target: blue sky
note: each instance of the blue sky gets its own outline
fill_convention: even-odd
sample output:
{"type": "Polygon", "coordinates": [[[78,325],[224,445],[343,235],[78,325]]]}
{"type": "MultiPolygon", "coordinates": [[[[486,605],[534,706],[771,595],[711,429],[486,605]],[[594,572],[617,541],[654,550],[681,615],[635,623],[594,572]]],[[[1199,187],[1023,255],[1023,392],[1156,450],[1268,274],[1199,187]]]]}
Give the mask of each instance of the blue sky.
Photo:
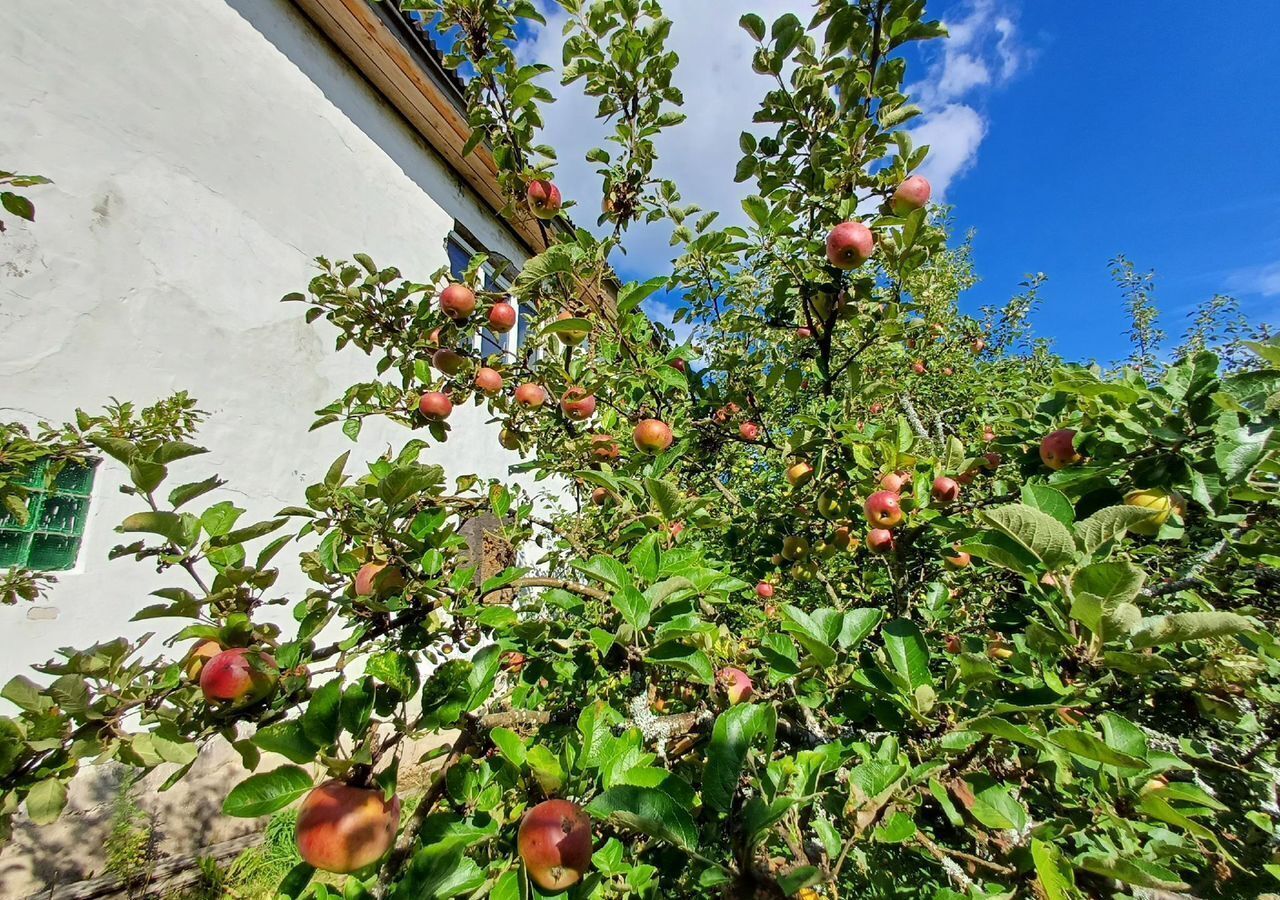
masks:
{"type": "MultiPolygon", "coordinates": [[[[946,0],[929,6],[952,30],[951,40],[932,43],[913,61],[907,79],[926,114],[916,125],[917,141],[934,147],[925,171],[953,210],[957,230],[975,229],[975,263],[982,282],[961,301],[966,311],[1004,301],[1028,272],[1048,275],[1034,327],[1067,358],[1109,361],[1126,355],[1126,321],[1106,264],[1117,252],[1158,273],[1157,292],[1165,329],[1176,339],[1194,305],[1218,292],[1234,294],[1254,321],[1280,322],[1280,121],[1273,94],[1280,82],[1280,48],[1273,31],[1274,5],[1260,0],[1237,0],[1228,18],[1190,0],[1079,5],[1027,0],[946,0]]],[[[689,120],[660,143],[659,173],[676,180],[687,199],[738,221],[744,187],[732,184],[738,137],[768,83],[750,71],[751,41],[735,25],[742,11],[759,11],[768,21],[787,10],[811,9],[797,0],[668,0],[663,5],[675,24],[670,43],[682,59],[675,78],[685,93],[689,120]]],[[[547,136],[560,153],[556,181],[594,210],[599,184],[581,155],[601,137],[590,123],[595,104],[570,89],[548,112],[547,136]]],[[[617,268],[625,277],[647,277],[668,270],[667,231],[652,228],[635,234],[617,268]]],[[[559,18],[525,48],[525,55],[559,66],[559,18]]],[[[659,303],[651,311],[659,317],[671,313],[659,303]]]]}

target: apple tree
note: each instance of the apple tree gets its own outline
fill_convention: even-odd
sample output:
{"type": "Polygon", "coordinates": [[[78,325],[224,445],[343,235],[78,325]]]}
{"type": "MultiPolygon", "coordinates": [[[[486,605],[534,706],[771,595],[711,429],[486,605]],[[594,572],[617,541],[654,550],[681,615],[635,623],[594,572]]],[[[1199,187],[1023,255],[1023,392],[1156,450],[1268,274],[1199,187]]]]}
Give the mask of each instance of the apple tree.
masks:
{"type": "MultiPolygon", "coordinates": [[[[452,42],[448,63],[465,72],[474,137],[492,146],[512,216],[535,218],[550,242],[502,292],[485,288],[478,256],[456,283],[445,270],[410,278],[363,255],[329,262],[290,300],[343,346],[371,355],[376,373],[319,411],[317,422],[358,436],[367,417],[386,417],[409,430],[403,445],[363,464],[341,456],[292,508],[247,524],[216,478],[187,483],[177,476],[201,416],[184,395],[140,411],[125,404],[34,435],[10,426],[0,444],[0,496],[21,507],[21,472],[35,460],[74,461],[99,451],[126,468],[139,506],[117,551],[173,576],[135,616],[165,625],[165,649],[123,640],[71,651],[3,688],[16,713],[0,719],[0,811],[46,823],[59,816],[70,777],[94,760],[169,770],[178,784],[207,740],[228,740],[254,773],[228,791],[224,813],[257,817],[299,802],[300,864],[279,888],[284,896],[334,896],[314,870],[346,874],[344,897],[938,897],[1255,896],[1275,881],[1280,504],[1277,500],[1280,343],[1253,342],[1246,363],[1226,366],[1204,338],[1169,364],[1154,356],[1115,372],[1063,362],[1027,330],[1039,280],[1004,307],[966,317],[956,302],[974,280],[968,257],[918,171],[929,149],[913,143],[904,47],[945,36],[919,0],[821,0],[807,17],[741,18],[755,45],[751,73],[769,86],[733,171],[748,188],[739,225],[688,204],[661,171],[659,136],[681,123],[677,59],[665,46],[671,24],[655,0],[566,0],[563,85],[595,97],[610,138],[587,155],[601,175],[598,229],[572,228],[569,200],[554,183],[555,152],[539,143],[545,72],[519,60],[517,38],[542,20],[528,0],[417,0],[452,42]],[[432,452],[487,438],[521,454],[514,468],[567,499],[558,505],[502,480],[446,479],[432,452]],[[637,223],[669,223],[677,259],[650,281],[616,284],[608,264],[637,223]],[[412,799],[396,793],[408,739],[445,737],[430,784],[412,799]],[[512,296],[539,310],[520,349],[479,359],[477,331],[513,328],[512,296]],[[664,290],[679,295],[694,336],[684,344],[644,314],[645,300],[664,290]],[[461,404],[487,410],[493,437],[455,436],[450,418],[461,404]],[[486,568],[463,533],[480,520],[507,556],[486,568]],[[275,586],[291,544],[310,589],[282,597],[275,586]]],[[[9,573],[6,603],[50,589],[30,573],[9,573]]]]}

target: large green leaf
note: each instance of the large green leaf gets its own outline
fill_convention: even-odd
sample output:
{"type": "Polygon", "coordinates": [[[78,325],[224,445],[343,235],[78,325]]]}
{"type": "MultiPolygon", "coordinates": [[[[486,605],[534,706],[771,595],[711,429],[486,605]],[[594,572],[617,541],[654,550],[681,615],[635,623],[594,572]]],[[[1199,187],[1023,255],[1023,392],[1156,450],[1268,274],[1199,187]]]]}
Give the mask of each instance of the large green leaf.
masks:
{"type": "Polygon", "coordinates": [[[703,682],[709,684],[714,681],[714,671],[710,660],[702,650],[691,647],[679,641],[667,641],[652,650],[648,653],[648,660],[654,663],[672,666],[693,675],[703,682]]]}
{"type": "Polygon", "coordinates": [[[1077,728],[1062,728],[1050,733],[1048,737],[1050,742],[1073,754],[1093,761],[1120,768],[1137,769],[1145,768],[1147,764],[1145,760],[1120,751],[1110,746],[1092,733],[1077,728]]]}
{"type": "Polygon", "coordinates": [[[1156,511],[1141,507],[1121,505],[1103,508],[1074,526],[1075,540],[1082,553],[1092,554],[1108,542],[1122,535],[1128,528],[1145,521],[1155,515],[1156,511]]]}
{"type": "Polygon", "coordinates": [[[312,777],[303,769],[295,765],[287,765],[268,772],[251,775],[233,788],[224,801],[222,808],[223,814],[238,817],[253,818],[276,812],[308,793],[313,787],[312,777]]]}
{"type": "Polygon", "coordinates": [[[1040,510],[1018,503],[981,511],[980,515],[987,522],[1006,534],[1051,569],[1060,569],[1070,564],[1075,557],[1075,543],[1067,526],[1040,510]]]}
{"type": "Polygon", "coordinates": [[[26,797],[27,812],[32,822],[38,825],[46,825],[55,821],[60,815],[67,802],[67,789],[65,784],[57,778],[48,778],[33,784],[26,797]]]}
{"type": "Polygon", "coordinates": [[[1075,518],[1074,508],[1065,494],[1055,488],[1040,484],[1025,484],[1021,489],[1021,500],[1023,504],[1043,512],[1067,526],[1071,526],[1075,518]]]}
{"type": "Polygon", "coordinates": [[[1254,630],[1253,620],[1236,614],[1225,612],[1190,612],[1144,618],[1131,639],[1133,647],[1147,647],[1171,643],[1226,636],[1254,630]]]}
{"type": "Polygon", "coordinates": [[[837,657],[825,629],[814,617],[796,607],[788,604],[782,607],[782,630],[793,635],[819,666],[826,667],[834,664],[837,657]]]}
{"type": "Polygon", "coordinates": [[[770,705],[746,703],[730,707],[717,718],[714,726],[703,772],[703,801],[720,812],[726,812],[731,808],[738,783],[751,743],[762,736],[765,744],[764,752],[767,758],[773,745],[776,728],[776,713],[770,705]]]}
{"type": "Polygon", "coordinates": [[[315,762],[319,746],[307,736],[300,720],[295,719],[271,724],[259,729],[252,737],[252,743],[266,751],[281,754],[294,763],[305,764],[315,762]]]}
{"type": "Polygon", "coordinates": [[[1071,581],[1072,598],[1071,615],[1096,634],[1108,639],[1131,633],[1137,629],[1141,620],[1141,611],[1133,602],[1139,595],[1145,582],[1145,573],[1131,562],[1115,560],[1091,564],[1077,571],[1071,581]]]}
{"type": "Polygon", "coordinates": [[[973,775],[966,778],[974,797],[973,803],[969,810],[970,814],[979,822],[989,828],[1000,830],[1011,830],[1022,831],[1028,823],[1026,810],[1020,802],[1013,797],[1010,786],[996,781],[988,775],[973,775]]]}
{"type": "Polygon", "coordinates": [[[932,685],[932,680],[929,671],[929,652],[924,638],[918,627],[911,621],[904,619],[897,619],[885,624],[882,629],[886,653],[894,669],[910,686],[913,690],[923,685],[932,685]]]}
{"type": "Polygon", "coordinates": [[[596,797],[587,807],[588,813],[595,817],[611,821],[624,828],[667,841],[683,849],[694,849],[697,845],[697,828],[687,808],[661,789],[623,785],[610,788],[596,797]]]}
{"type": "Polygon", "coordinates": [[[1032,857],[1038,882],[1045,900],[1071,900],[1080,896],[1075,886],[1073,870],[1060,851],[1052,844],[1033,838],[1031,846],[1032,857]]]}
{"type": "Polygon", "coordinates": [[[621,614],[625,622],[637,631],[643,630],[649,623],[652,609],[652,605],[647,597],[633,586],[628,585],[613,594],[612,601],[614,606],[621,614]]]}

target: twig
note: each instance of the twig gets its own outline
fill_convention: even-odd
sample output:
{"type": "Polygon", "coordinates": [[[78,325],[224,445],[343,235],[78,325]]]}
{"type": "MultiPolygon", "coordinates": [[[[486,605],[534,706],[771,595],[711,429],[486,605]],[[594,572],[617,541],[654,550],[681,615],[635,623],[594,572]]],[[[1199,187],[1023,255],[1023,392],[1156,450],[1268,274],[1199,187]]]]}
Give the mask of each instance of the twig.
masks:
{"type": "Polygon", "coordinates": [[[940,846],[927,837],[923,832],[917,831],[915,839],[933,855],[940,859],[947,857],[962,860],[987,869],[1007,877],[1015,875],[1017,870],[1012,867],[997,863],[972,854],[940,846]]]}
{"type": "Polygon", "coordinates": [[[501,590],[528,587],[545,587],[556,588],[564,590],[604,602],[610,602],[611,595],[599,589],[586,585],[561,579],[545,577],[529,577],[514,580],[484,592],[481,597],[501,590]]]}
{"type": "Polygon", "coordinates": [[[932,443],[933,441],[924,426],[908,394],[904,392],[899,397],[899,403],[911,426],[916,435],[926,442],[932,443]]]}
{"type": "Polygon", "coordinates": [[[1232,541],[1237,539],[1251,526],[1251,520],[1247,517],[1246,520],[1217,542],[1195,560],[1182,578],[1152,588],[1144,589],[1142,596],[1152,598],[1180,592],[1194,586],[1199,582],[1204,570],[1226,550],[1232,541]]]}

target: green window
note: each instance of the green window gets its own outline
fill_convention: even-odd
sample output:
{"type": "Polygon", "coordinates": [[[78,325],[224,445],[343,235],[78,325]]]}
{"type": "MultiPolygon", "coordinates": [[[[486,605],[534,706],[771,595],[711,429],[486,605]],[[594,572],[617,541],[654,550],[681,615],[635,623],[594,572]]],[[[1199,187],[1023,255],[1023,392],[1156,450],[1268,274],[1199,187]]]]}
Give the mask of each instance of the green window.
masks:
{"type": "Polygon", "coordinates": [[[48,464],[42,461],[29,468],[17,482],[31,491],[26,498],[28,517],[24,525],[8,510],[0,507],[0,568],[21,567],[44,571],[62,571],[72,569],[76,563],[87,521],[96,461],[86,466],[66,464],[48,485],[48,464]]]}

